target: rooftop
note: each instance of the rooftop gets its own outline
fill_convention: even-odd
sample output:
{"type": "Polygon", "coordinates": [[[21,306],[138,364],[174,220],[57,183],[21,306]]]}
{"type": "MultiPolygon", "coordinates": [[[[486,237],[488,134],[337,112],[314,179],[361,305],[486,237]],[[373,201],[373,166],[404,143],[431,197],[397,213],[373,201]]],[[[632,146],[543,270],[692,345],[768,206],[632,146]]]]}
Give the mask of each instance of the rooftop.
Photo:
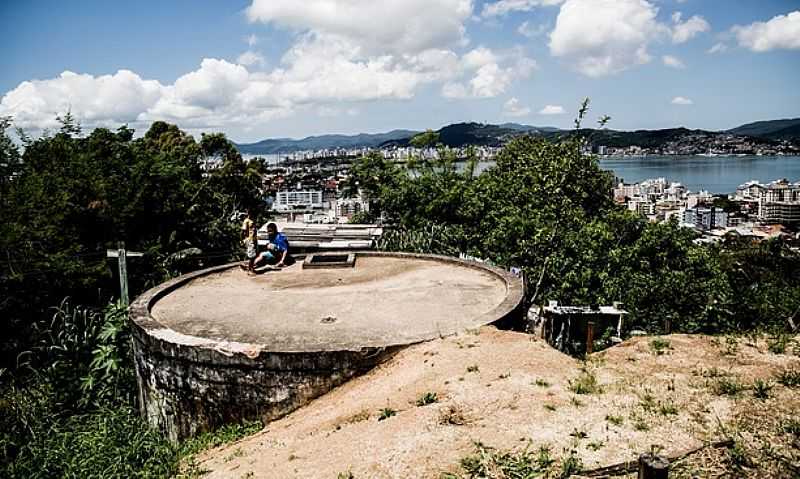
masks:
{"type": "Polygon", "coordinates": [[[290,267],[250,277],[238,267],[196,276],[150,302],[150,316],[160,326],[147,325],[152,334],[171,335],[167,340],[182,343],[199,344],[206,340],[223,348],[229,345],[236,351],[243,344],[260,350],[293,352],[341,350],[407,344],[447,335],[493,322],[503,317],[519,304],[522,292],[519,280],[501,270],[457,260],[426,256],[369,254],[359,253],[353,268],[304,269],[300,261],[290,267]]]}

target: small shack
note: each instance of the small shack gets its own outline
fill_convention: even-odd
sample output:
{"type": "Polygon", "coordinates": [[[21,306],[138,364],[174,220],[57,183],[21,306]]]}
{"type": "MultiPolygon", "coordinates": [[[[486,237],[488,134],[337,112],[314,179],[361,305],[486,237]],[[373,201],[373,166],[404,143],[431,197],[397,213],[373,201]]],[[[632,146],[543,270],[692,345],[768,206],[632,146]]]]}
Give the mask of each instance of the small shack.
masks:
{"type": "Polygon", "coordinates": [[[557,301],[550,301],[547,306],[532,306],[528,313],[528,330],[540,336],[555,348],[572,355],[580,355],[609,346],[617,339],[621,337],[623,318],[627,311],[621,309],[621,304],[616,302],[609,306],[560,306],[557,301]]]}

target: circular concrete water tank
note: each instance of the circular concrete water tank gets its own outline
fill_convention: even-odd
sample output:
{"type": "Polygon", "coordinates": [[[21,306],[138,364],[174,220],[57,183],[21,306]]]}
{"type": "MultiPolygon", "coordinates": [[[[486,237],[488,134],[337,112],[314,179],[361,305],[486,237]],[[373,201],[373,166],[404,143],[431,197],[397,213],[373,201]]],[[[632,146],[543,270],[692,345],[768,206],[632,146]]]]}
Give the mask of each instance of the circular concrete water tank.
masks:
{"type": "Polygon", "coordinates": [[[174,441],[233,422],[257,419],[268,421],[280,417],[352,377],[371,368],[404,346],[490,324],[512,324],[522,319],[523,281],[506,271],[478,263],[440,256],[393,253],[361,252],[353,255],[349,264],[340,258],[310,258],[281,270],[250,277],[233,263],[184,275],[145,292],[131,306],[135,361],[141,409],[148,422],[174,441]]]}

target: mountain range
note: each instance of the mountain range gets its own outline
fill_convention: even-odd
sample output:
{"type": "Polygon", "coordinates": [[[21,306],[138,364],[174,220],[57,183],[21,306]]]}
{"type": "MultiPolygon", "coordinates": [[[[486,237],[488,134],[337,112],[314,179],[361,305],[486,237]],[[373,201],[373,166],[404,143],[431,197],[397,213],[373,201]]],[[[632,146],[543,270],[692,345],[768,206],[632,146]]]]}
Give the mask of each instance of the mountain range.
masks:
{"type": "MultiPolygon", "coordinates": [[[[800,143],[800,118],[753,122],[723,131],[694,130],[679,128],[628,131],[583,129],[579,132],[592,138],[593,143],[618,147],[635,146],[646,147],[657,147],[667,142],[694,135],[709,136],[724,134],[752,137],[764,142],[787,140],[800,143]]],[[[385,133],[371,134],[343,135],[334,134],[307,137],[302,139],[279,138],[267,139],[254,143],[236,145],[242,154],[280,154],[306,150],[314,150],[344,148],[407,146],[411,138],[420,132],[412,130],[393,130],[385,133]]],[[[486,146],[500,146],[510,138],[523,134],[539,135],[550,138],[573,134],[575,130],[564,130],[552,127],[540,127],[515,123],[492,124],[470,123],[458,123],[445,126],[436,131],[442,144],[452,147],[459,147],[467,145],[486,146]]]]}

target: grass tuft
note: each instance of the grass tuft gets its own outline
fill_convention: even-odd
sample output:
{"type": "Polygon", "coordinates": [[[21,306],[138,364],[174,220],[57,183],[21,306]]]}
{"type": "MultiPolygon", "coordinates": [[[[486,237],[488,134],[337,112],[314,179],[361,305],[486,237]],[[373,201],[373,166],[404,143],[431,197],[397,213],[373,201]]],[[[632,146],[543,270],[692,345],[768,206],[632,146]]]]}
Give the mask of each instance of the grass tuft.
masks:
{"type": "Polygon", "coordinates": [[[438,402],[438,398],[436,392],[426,392],[419,397],[416,401],[416,406],[420,407],[438,402]]]}
{"type": "Polygon", "coordinates": [[[396,415],[397,411],[388,406],[379,410],[379,415],[377,420],[380,421],[384,420],[396,415]]]}
{"type": "Polygon", "coordinates": [[[599,384],[596,377],[592,372],[585,368],[583,368],[578,376],[569,381],[568,389],[576,394],[581,394],[583,395],[588,394],[601,393],[603,388],[599,384]]]}
{"type": "Polygon", "coordinates": [[[669,340],[662,338],[658,337],[650,340],[650,349],[654,355],[662,355],[670,349],[671,349],[671,344],[669,340]]]}

